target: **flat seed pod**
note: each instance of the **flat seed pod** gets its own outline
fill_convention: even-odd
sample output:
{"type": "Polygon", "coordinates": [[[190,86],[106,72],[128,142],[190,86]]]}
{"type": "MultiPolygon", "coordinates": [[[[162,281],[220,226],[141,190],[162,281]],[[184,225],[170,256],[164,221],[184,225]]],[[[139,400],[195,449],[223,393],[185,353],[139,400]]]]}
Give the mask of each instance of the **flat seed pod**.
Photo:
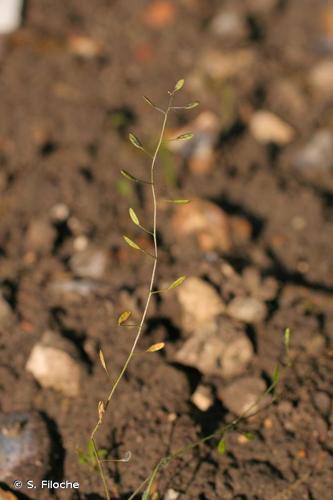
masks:
{"type": "Polygon", "coordinates": [[[189,104],[184,106],[184,109],[188,109],[186,110],[192,109],[196,107],[200,104],[199,101],[194,101],[196,102],[189,103],[189,104]]]}
{"type": "Polygon", "coordinates": [[[129,133],[129,139],[130,141],[135,147],[139,149],[143,149],[143,146],[139,139],[132,133],[129,133]]]}
{"type": "Polygon", "coordinates": [[[155,109],[159,110],[158,106],[155,105],[147,96],[143,96],[144,100],[151,106],[155,109]]]}
{"type": "Polygon", "coordinates": [[[108,371],[107,369],[105,360],[104,355],[102,350],[99,351],[99,356],[102,366],[108,375],[108,371]]]}
{"type": "Polygon", "coordinates": [[[125,311],[121,313],[117,321],[119,326],[121,325],[130,318],[131,314],[132,314],[131,311],[125,311]]]}
{"type": "Polygon", "coordinates": [[[176,92],[182,89],[184,85],[185,81],[184,79],[179,79],[181,80],[178,80],[175,86],[174,91],[176,92]]]}
{"type": "Polygon", "coordinates": [[[156,352],[164,348],[165,347],[165,343],[164,342],[160,342],[155,344],[154,344],[149,347],[149,348],[145,351],[149,353],[156,352]]]}
{"type": "Polygon", "coordinates": [[[183,140],[183,141],[192,139],[194,135],[193,133],[189,132],[187,133],[185,133],[180,135],[173,140],[183,140]]]}
{"type": "Polygon", "coordinates": [[[139,226],[140,224],[139,220],[133,208],[129,208],[129,214],[131,219],[135,225],[139,226]]]}
{"type": "Polygon", "coordinates": [[[142,251],[141,247],[136,243],[128,237],[124,235],[123,236],[123,237],[127,244],[131,247],[137,250],[141,250],[142,251]]]}
{"type": "Polygon", "coordinates": [[[185,281],[186,277],[187,276],[181,276],[168,286],[168,290],[173,289],[179,286],[185,281]]]}
{"type": "Polygon", "coordinates": [[[190,203],[191,200],[187,199],[177,199],[173,200],[170,199],[166,200],[165,201],[176,204],[186,204],[190,203]]]}

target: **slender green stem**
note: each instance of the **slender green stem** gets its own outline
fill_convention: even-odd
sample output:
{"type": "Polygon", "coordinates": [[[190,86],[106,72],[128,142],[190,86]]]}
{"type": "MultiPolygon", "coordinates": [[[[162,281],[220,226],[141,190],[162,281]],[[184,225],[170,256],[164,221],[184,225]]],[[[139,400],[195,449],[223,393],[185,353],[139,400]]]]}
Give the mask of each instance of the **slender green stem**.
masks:
{"type": "MultiPolygon", "coordinates": [[[[266,408],[270,407],[276,399],[275,395],[271,398],[273,399],[263,407],[257,408],[261,401],[275,389],[278,384],[278,381],[273,381],[269,387],[261,394],[258,397],[243,413],[217,431],[195,441],[184,447],[180,448],[174,452],[160,459],[150,474],[141,484],[129,498],[128,500],[133,500],[146,484],[148,485],[145,491],[148,499],[149,497],[150,489],[155,479],[161,468],[166,467],[170,462],[178,457],[183,455],[212,439],[222,439],[229,431],[237,430],[237,426],[243,421],[245,421],[261,412],[266,408]]],[[[285,371],[290,367],[289,357],[287,352],[287,361],[285,371]]]]}
{"type": "MultiPolygon", "coordinates": [[[[155,188],[155,167],[164,137],[167,122],[169,114],[173,101],[174,93],[171,93],[167,110],[164,113],[164,118],[160,134],[152,159],[150,174],[150,181],[153,204],[153,229],[151,234],[153,238],[154,248],[154,255],[148,254],[149,256],[153,257],[154,261],[146,303],[140,322],[138,326],[138,330],[130,351],[124,364],[120,372],[116,378],[113,384],[104,406],[106,411],[114,394],[128,367],[135,353],[136,348],[140,338],[146,318],[151,300],[154,293],[153,291],[155,280],[157,267],[158,257],[157,228],[157,198],[155,188]]],[[[110,496],[102,461],[98,455],[95,439],[96,434],[103,422],[104,416],[100,417],[91,434],[91,439],[93,443],[94,455],[103,484],[106,500],[110,500],[110,496]]],[[[157,468],[156,473],[159,472],[157,468]]]]}

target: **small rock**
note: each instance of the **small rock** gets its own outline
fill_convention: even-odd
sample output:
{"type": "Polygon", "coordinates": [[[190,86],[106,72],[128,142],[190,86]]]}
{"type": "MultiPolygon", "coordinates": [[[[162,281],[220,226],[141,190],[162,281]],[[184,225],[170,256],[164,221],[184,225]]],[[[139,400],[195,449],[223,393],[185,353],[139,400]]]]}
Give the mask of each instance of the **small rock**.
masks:
{"type": "Polygon", "coordinates": [[[41,386],[45,388],[50,388],[60,392],[69,397],[75,397],[79,394],[81,382],[83,374],[83,367],[79,361],[77,352],[72,343],[54,332],[48,331],[43,335],[41,339],[33,348],[27,361],[26,368],[34,377],[41,386]]]}
{"type": "Polygon", "coordinates": [[[69,210],[68,206],[63,203],[58,203],[52,207],[50,211],[50,215],[53,220],[57,222],[62,222],[67,220],[70,214],[70,210],[69,210]]]}
{"type": "Polygon", "coordinates": [[[188,277],[182,285],[182,286],[176,289],[177,293],[177,297],[182,309],[183,317],[182,326],[187,331],[192,331],[199,325],[210,321],[224,311],[224,304],[219,295],[213,286],[201,279],[196,277],[188,277]]]}
{"type": "Polygon", "coordinates": [[[39,253],[44,254],[49,253],[52,249],[56,236],[56,231],[54,227],[46,220],[42,219],[36,219],[31,222],[28,227],[26,235],[26,241],[25,241],[27,249],[39,253]]]}
{"type": "Polygon", "coordinates": [[[208,410],[212,405],[214,400],[213,399],[211,388],[207,386],[203,385],[199,385],[196,389],[194,393],[192,394],[191,399],[192,403],[200,410],[204,412],[208,410]]]}
{"type": "Polygon", "coordinates": [[[68,48],[69,52],[75,55],[86,59],[90,59],[99,56],[102,52],[103,46],[100,42],[92,38],[85,35],[71,34],[68,39],[68,48]]]}
{"type": "Polygon", "coordinates": [[[259,142],[265,144],[274,143],[280,145],[285,145],[291,142],[295,136],[295,131],[291,126],[269,111],[261,110],[254,113],[250,121],[250,130],[255,139],[259,142]]]}
{"type": "Polygon", "coordinates": [[[23,0],[2,0],[0,3],[0,35],[7,34],[12,32],[18,29],[20,25],[22,20],[23,4],[23,0]]]}
{"type": "Polygon", "coordinates": [[[316,91],[322,95],[329,96],[333,94],[333,61],[330,59],[319,62],[315,65],[311,71],[309,77],[309,81],[311,85],[316,91]]]}
{"type": "Polygon", "coordinates": [[[214,49],[204,50],[199,61],[199,70],[204,74],[211,78],[218,80],[226,80],[246,73],[254,65],[256,53],[251,49],[246,48],[244,49],[239,49],[228,52],[224,52],[214,49]]]}
{"type": "Polygon", "coordinates": [[[154,28],[162,28],[170,24],[174,21],[176,13],[176,8],[174,4],[168,0],[153,0],[145,9],[143,18],[146,24],[154,28]]]}
{"type": "Polygon", "coordinates": [[[181,205],[175,208],[171,221],[175,234],[180,238],[191,235],[196,235],[201,250],[206,252],[218,249],[225,251],[230,251],[233,244],[238,242],[246,237],[251,235],[251,228],[249,223],[244,219],[242,219],[242,225],[239,224],[241,218],[237,217],[237,224],[234,224],[234,218],[229,216],[218,206],[210,201],[199,199],[194,199],[187,205],[181,205]]]}
{"type": "Polygon", "coordinates": [[[13,494],[12,492],[8,491],[6,491],[0,487],[0,500],[17,500],[18,497],[13,494]]]}
{"type": "Polygon", "coordinates": [[[108,263],[108,256],[104,250],[91,247],[86,248],[86,249],[74,254],[70,261],[70,266],[75,275],[80,277],[91,278],[97,279],[103,277],[108,263]]]}
{"type": "Polygon", "coordinates": [[[0,414],[0,481],[5,481],[9,483],[16,479],[24,480],[29,479],[39,482],[45,476],[48,471],[48,462],[50,454],[50,441],[46,425],[43,419],[35,412],[15,412],[8,414],[0,414]]]}
{"type": "Polygon", "coordinates": [[[214,147],[217,140],[221,122],[220,118],[215,113],[208,111],[204,111],[198,115],[196,119],[185,127],[179,128],[168,132],[170,139],[178,136],[191,130],[194,134],[192,141],[170,141],[169,145],[169,149],[179,154],[188,161],[191,172],[197,175],[207,174],[212,171],[215,159],[214,151],[214,147]]]}
{"type": "Polygon", "coordinates": [[[251,343],[239,325],[222,316],[219,322],[212,322],[201,325],[183,345],[176,354],[175,359],[179,363],[197,368],[202,373],[206,375],[215,375],[228,378],[242,374],[246,369],[253,356],[253,348],[251,343]]]}
{"type": "Polygon", "coordinates": [[[248,31],[247,26],[245,20],[239,13],[234,10],[227,10],[225,9],[218,12],[214,17],[211,22],[210,28],[212,33],[226,40],[236,41],[243,40],[248,35],[248,31]]]}
{"type": "Polygon", "coordinates": [[[238,416],[248,411],[252,414],[257,412],[259,408],[267,404],[268,398],[263,398],[259,405],[256,405],[257,400],[264,392],[266,388],[266,384],[261,378],[255,377],[244,377],[234,381],[225,387],[223,387],[217,392],[222,402],[227,409],[238,416]]]}
{"type": "Polygon", "coordinates": [[[253,297],[236,297],[229,302],[228,306],[226,311],[228,315],[235,319],[242,321],[246,323],[258,323],[264,320],[266,316],[267,312],[267,308],[265,303],[253,297]]]}
{"type": "Polygon", "coordinates": [[[310,140],[296,156],[293,162],[295,167],[303,171],[312,171],[316,173],[320,171],[327,171],[333,168],[333,134],[328,130],[323,129],[317,131],[310,140]]]}
{"type": "Polygon", "coordinates": [[[180,493],[175,490],[171,488],[169,489],[168,489],[164,497],[164,500],[176,500],[180,497],[180,493]]]}
{"type": "Polygon", "coordinates": [[[332,402],[330,396],[326,393],[322,391],[317,391],[313,396],[314,405],[324,418],[326,418],[330,415],[332,402]]]}

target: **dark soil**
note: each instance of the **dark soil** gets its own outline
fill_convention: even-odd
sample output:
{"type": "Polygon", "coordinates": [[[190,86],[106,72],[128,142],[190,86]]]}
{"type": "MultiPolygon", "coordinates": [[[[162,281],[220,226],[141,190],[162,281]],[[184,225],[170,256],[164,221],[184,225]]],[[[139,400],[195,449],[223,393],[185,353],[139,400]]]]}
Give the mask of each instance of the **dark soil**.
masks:
{"type": "MultiPolygon", "coordinates": [[[[179,161],[173,165],[176,183],[168,185],[164,174],[159,177],[163,192],[180,197],[201,197],[216,201],[226,212],[244,216],[253,227],[251,240],[226,253],[204,254],[195,241],[174,240],[170,228],[168,211],[161,211],[159,231],[162,247],[159,283],[181,274],[203,276],[222,289],[225,285],[220,270],[222,262],[232,264],[239,273],[250,267],[277,280],[279,287],[265,324],[248,329],[257,354],[247,373],[269,377],[282,353],[282,332],[288,325],[293,331],[294,364],[282,386],[282,400],[241,428],[257,432],[258,439],[244,444],[236,433],[229,436],[227,453],[219,456],[213,441],[171,463],[160,475],[155,485],[162,496],[171,487],[185,499],[330,499],[333,491],[333,464],[332,415],[314,405],[316,392],[325,392],[332,398],[333,314],[333,179],[332,170],[305,177],[294,171],[290,158],[320,127],[333,128],[332,97],[314,94],[308,86],[307,74],[322,54],[317,45],[324,0],[278,0],[274,9],[256,10],[254,1],[181,0],[173,3],[176,11],[169,24],[156,28],[143,21],[149,0],[59,0],[31,0],[27,2],[23,30],[1,41],[0,69],[0,287],[16,318],[12,325],[0,325],[0,410],[4,412],[36,410],[46,419],[53,442],[49,479],[79,481],[79,492],[42,490],[26,498],[103,499],[103,489],[97,474],[78,462],[77,449],[85,447],[97,415],[96,406],[110,388],[97,356],[101,345],[113,376],[119,372],[135,334],[116,329],[116,315],[132,297],[140,308],[152,262],[124,247],[121,235],[129,233],[128,206],[136,206],[148,218],[151,208],[149,193],[137,188],[128,191],[118,172],[122,168],[144,176],[147,160],[128,145],[127,134],[130,129],[150,143],[154,139],[162,118],[141,100],[143,93],[156,102],[165,102],[168,89],[179,79],[196,71],[201,54],[210,48],[227,49],[208,27],[223,2],[244,15],[251,30],[236,46],[252,48],[256,58],[247,76],[230,80],[236,102],[234,114],[220,131],[213,170],[198,177],[179,161]],[[51,390],[42,389],[24,368],[31,350],[46,329],[54,329],[75,343],[89,372],[80,396],[71,400],[51,390]],[[71,298],[50,293],[50,283],[72,275],[69,264],[75,238],[82,234],[108,254],[109,263],[101,284],[87,296],[71,298]],[[271,109],[296,129],[296,140],[284,148],[261,145],[252,137],[246,123],[247,109],[271,109]],[[54,230],[54,239],[35,251],[28,248],[27,230],[31,222],[45,217],[54,230]],[[83,34],[101,43],[101,53],[88,59],[70,51],[68,41],[73,34],[83,34]],[[276,83],[286,79],[297,87],[302,105],[292,99],[286,102],[276,83]],[[63,202],[70,210],[70,222],[52,223],[51,208],[63,202]],[[306,226],[297,230],[292,221],[302,216],[306,226]]],[[[172,363],[170,354],[183,343],[177,306],[162,300],[151,307],[148,326],[139,346],[143,349],[163,339],[168,344],[165,352],[136,358],[120,386],[98,438],[100,446],[109,450],[109,457],[122,457],[129,449],[133,455],[130,463],[109,463],[107,467],[114,498],[125,499],[140,485],[160,457],[223,425],[231,417],[218,401],[206,415],[194,408],[189,399],[203,375],[172,363]]],[[[200,95],[185,86],[183,101],[201,99],[201,110],[212,110],[224,119],[220,86],[208,79],[200,95]]],[[[179,121],[191,120],[196,111],[190,115],[180,114],[179,121]]],[[[210,381],[215,390],[221,382],[210,381]]]]}

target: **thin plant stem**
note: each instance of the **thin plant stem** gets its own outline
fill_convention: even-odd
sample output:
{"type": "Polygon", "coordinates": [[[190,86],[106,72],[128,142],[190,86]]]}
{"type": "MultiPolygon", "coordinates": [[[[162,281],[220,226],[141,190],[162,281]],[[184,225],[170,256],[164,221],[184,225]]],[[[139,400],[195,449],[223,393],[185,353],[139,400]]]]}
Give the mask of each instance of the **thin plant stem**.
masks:
{"type": "MultiPolygon", "coordinates": [[[[168,455],[161,458],[155,466],[150,474],[131,495],[127,500],[133,500],[135,497],[142,489],[146,484],[147,487],[144,493],[149,500],[149,496],[151,487],[161,468],[166,467],[170,462],[178,457],[183,455],[198,447],[206,442],[210,441],[215,438],[221,439],[229,432],[237,430],[237,426],[242,422],[260,413],[265,409],[271,406],[277,398],[273,395],[272,400],[262,407],[260,407],[254,411],[265,397],[275,390],[278,384],[278,380],[274,380],[266,390],[261,394],[258,397],[245,411],[236,418],[218,430],[183,447],[168,455]]],[[[290,368],[291,364],[289,359],[288,352],[286,352],[287,357],[286,368],[283,370],[286,371],[290,368]]]]}
{"type": "Polygon", "coordinates": [[[156,274],[158,259],[157,226],[157,197],[155,187],[155,167],[164,137],[166,126],[174,96],[174,91],[170,95],[167,111],[163,111],[164,117],[159,138],[154,152],[152,158],[150,173],[150,181],[153,204],[153,227],[152,234],[154,246],[154,255],[148,254],[154,258],[150,282],[149,289],[145,306],[132,347],[120,372],[114,382],[104,405],[104,413],[100,417],[91,434],[90,438],[93,444],[94,455],[103,484],[106,500],[110,500],[110,496],[105,473],[103,467],[103,463],[98,454],[95,437],[103,421],[105,413],[119,384],[127,370],[130,363],[135,353],[136,348],[142,333],[143,328],[147,315],[153,292],[156,274]]]}

